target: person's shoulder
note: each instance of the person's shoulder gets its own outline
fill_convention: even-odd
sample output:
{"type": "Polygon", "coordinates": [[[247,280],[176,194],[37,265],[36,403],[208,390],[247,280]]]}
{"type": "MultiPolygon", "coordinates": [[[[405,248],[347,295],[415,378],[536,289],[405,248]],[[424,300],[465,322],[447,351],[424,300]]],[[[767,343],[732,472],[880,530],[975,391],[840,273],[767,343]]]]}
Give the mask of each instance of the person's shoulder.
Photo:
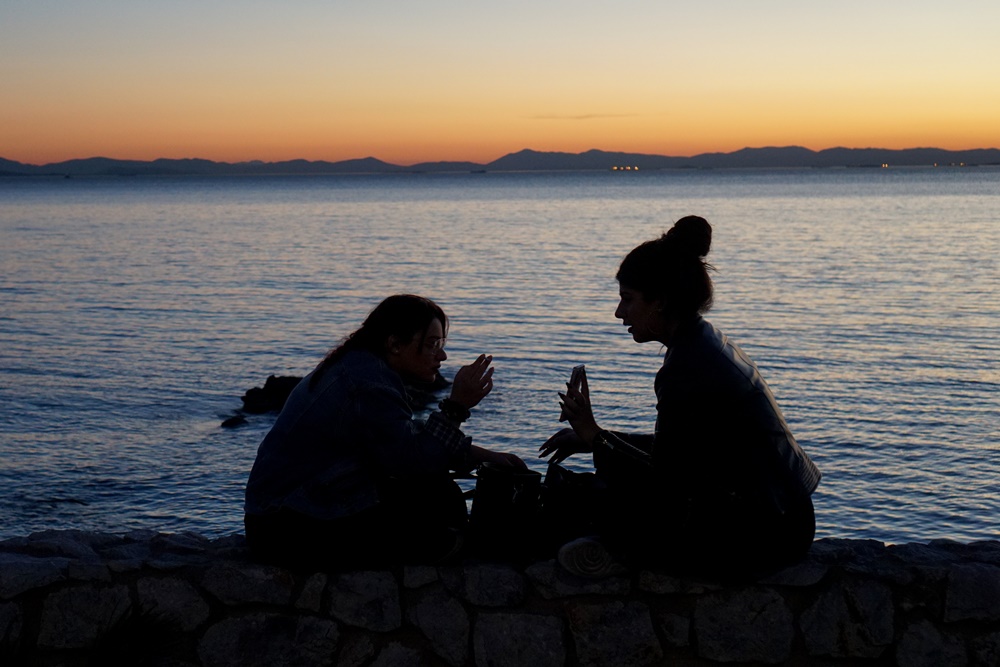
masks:
{"type": "Polygon", "coordinates": [[[684,366],[690,365],[699,366],[709,362],[714,357],[718,357],[727,343],[727,338],[707,320],[699,316],[698,318],[690,321],[681,326],[670,346],[665,360],[669,365],[684,366]]]}
{"type": "Polygon", "coordinates": [[[350,377],[353,382],[362,386],[383,386],[402,387],[402,381],[398,374],[390,368],[386,362],[376,354],[366,350],[353,350],[346,353],[339,365],[341,373],[350,377]]]}
{"type": "Polygon", "coordinates": [[[706,378],[716,382],[725,379],[738,384],[748,386],[752,385],[758,373],[756,366],[747,354],[729,337],[707,320],[700,318],[695,324],[690,337],[690,362],[700,367],[706,378]]]}

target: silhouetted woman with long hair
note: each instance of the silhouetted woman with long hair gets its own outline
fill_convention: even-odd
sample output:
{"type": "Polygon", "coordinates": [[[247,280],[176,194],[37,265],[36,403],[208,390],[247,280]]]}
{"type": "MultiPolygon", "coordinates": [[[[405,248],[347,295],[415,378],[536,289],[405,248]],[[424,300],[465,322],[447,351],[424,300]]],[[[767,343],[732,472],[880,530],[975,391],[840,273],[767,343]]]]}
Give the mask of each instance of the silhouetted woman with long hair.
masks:
{"type": "Polygon", "coordinates": [[[413,295],[392,295],[371,311],[365,322],[294,388],[269,434],[262,441],[246,487],[245,522],[248,546],[260,558],[285,564],[327,568],[373,567],[398,562],[440,562],[459,552],[466,521],[465,502],[449,471],[467,471],[482,462],[526,468],[517,456],[476,447],[460,428],[474,407],[492,391],[492,358],[483,354],[455,374],[450,396],[423,422],[413,419],[404,383],[433,383],[444,360],[448,320],[441,308],[428,299],[413,295]]]}
{"type": "Polygon", "coordinates": [[[570,568],[578,555],[600,556],[604,545],[618,558],[724,575],[771,569],[803,557],[813,540],[815,525],[811,496],[821,474],[795,440],[766,383],[745,353],[701,316],[712,306],[713,287],[705,257],[711,248],[711,227],[705,219],[691,215],[678,221],[665,235],[637,246],[623,259],[617,274],[621,299],[615,313],[637,343],[656,342],[668,348],[654,384],[657,401],[656,428],[652,436],[608,432],[596,424],[587,386],[568,388],[561,404],[572,428],[558,432],[540,448],[556,464],[575,452],[592,452],[602,500],[596,521],[599,539],[571,542],[560,551],[560,561],[570,568]]]}

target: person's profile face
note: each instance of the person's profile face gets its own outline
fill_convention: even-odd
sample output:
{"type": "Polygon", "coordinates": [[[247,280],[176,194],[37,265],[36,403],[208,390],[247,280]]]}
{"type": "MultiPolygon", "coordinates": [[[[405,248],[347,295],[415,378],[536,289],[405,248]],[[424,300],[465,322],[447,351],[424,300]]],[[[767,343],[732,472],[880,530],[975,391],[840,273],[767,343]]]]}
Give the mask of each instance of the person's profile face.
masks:
{"type": "Polygon", "coordinates": [[[390,366],[405,379],[413,380],[421,382],[431,382],[435,380],[442,362],[448,358],[444,350],[446,339],[443,324],[440,320],[434,319],[428,326],[422,335],[418,333],[412,340],[391,345],[387,359],[390,366]]]}
{"type": "Polygon", "coordinates": [[[622,324],[627,327],[634,340],[639,343],[657,340],[662,330],[662,306],[658,300],[647,300],[640,291],[628,287],[624,285],[619,286],[620,301],[615,312],[615,317],[622,320],[622,324]]]}

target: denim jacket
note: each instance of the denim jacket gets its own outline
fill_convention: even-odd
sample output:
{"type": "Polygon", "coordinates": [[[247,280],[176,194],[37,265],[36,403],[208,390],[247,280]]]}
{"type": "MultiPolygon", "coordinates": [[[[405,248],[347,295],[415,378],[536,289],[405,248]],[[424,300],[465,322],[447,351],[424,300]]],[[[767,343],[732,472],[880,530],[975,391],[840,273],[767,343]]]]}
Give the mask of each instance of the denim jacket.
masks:
{"type": "Polygon", "coordinates": [[[269,514],[285,508],[320,519],[339,519],[375,506],[379,501],[376,484],[384,477],[440,473],[467,467],[471,440],[439,412],[433,412],[424,423],[413,418],[401,377],[380,358],[367,351],[351,351],[324,372],[314,387],[310,386],[315,369],[294,388],[274,425],[260,445],[246,488],[245,511],[249,514],[269,514]]]}

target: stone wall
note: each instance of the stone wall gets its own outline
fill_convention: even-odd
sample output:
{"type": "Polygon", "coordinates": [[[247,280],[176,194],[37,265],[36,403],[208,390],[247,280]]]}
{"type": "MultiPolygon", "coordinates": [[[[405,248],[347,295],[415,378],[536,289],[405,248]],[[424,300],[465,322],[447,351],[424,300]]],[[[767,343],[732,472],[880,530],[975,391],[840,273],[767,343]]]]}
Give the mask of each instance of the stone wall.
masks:
{"type": "Polygon", "coordinates": [[[1000,666],[1000,542],[911,544],[887,547],[877,541],[818,540],[805,562],[758,581],[726,586],[646,570],[594,582],[575,578],[550,561],[519,568],[494,562],[438,568],[411,565],[395,571],[299,574],[249,561],[240,535],[211,541],[197,535],[138,532],[118,536],[71,531],[50,531],[0,542],[0,665],[161,665],[165,666],[340,665],[711,665],[723,663],[807,665],[1000,666]]]}

